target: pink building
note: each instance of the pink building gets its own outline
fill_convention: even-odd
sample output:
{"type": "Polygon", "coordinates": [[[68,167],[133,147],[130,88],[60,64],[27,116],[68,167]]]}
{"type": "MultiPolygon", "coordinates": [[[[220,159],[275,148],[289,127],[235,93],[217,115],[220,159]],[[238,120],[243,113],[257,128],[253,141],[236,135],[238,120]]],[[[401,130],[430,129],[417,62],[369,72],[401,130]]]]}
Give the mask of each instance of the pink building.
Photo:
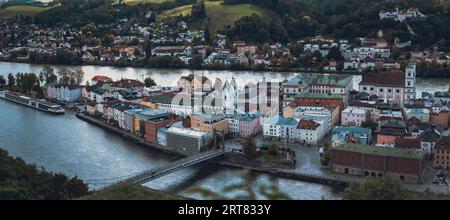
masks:
{"type": "Polygon", "coordinates": [[[346,126],[361,126],[363,122],[365,122],[367,118],[367,111],[362,109],[351,107],[347,107],[342,113],[342,118],[341,116],[342,122],[341,120],[341,125],[346,126]]]}
{"type": "Polygon", "coordinates": [[[261,127],[260,120],[261,122],[261,115],[247,115],[249,114],[245,115],[239,121],[239,135],[243,137],[247,137],[255,135],[260,131],[261,127]]]}

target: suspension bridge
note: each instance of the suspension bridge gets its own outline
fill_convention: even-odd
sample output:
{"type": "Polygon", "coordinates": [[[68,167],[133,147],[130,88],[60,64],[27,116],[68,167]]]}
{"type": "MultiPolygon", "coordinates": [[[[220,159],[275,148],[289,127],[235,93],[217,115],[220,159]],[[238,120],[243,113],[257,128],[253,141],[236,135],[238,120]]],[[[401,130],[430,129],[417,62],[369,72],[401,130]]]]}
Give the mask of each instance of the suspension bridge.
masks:
{"type": "Polygon", "coordinates": [[[90,186],[94,186],[101,185],[101,187],[97,188],[94,187],[94,191],[98,191],[110,188],[115,186],[124,184],[139,185],[159,178],[174,172],[196,164],[218,157],[224,154],[226,152],[222,149],[214,149],[216,150],[211,150],[173,161],[165,165],[141,172],[124,176],[111,178],[107,179],[91,180],[85,180],[90,186]]]}

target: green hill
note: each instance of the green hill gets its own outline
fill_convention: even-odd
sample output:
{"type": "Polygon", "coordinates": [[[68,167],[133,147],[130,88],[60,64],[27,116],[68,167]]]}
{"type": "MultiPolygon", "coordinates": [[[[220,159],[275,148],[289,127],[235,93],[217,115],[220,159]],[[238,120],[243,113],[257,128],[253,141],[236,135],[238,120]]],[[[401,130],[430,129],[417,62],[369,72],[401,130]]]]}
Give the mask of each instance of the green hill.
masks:
{"type": "Polygon", "coordinates": [[[173,0],[124,0],[124,3],[129,5],[133,5],[143,3],[162,3],[168,1],[175,1],[173,0]]]}
{"type": "Polygon", "coordinates": [[[6,8],[2,9],[0,9],[0,18],[9,18],[13,17],[17,15],[23,15],[34,16],[41,12],[50,8],[51,7],[43,7],[27,5],[17,5],[13,6],[10,6],[6,8]]]}
{"type": "MultiPolygon", "coordinates": [[[[265,9],[255,5],[249,4],[225,5],[222,4],[222,1],[205,1],[206,13],[210,21],[210,27],[213,32],[224,27],[228,25],[232,25],[236,21],[245,16],[255,14],[265,19],[271,19],[280,20],[279,16],[271,10],[265,9]]],[[[192,5],[186,5],[174,9],[168,10],[163,12],[158,15],[158,19],[162,19],[173,16],[189,16],[191,12],[192,5]]],[[[201,24],[197,24],[197,26],[201,27],[201,24]]]]}

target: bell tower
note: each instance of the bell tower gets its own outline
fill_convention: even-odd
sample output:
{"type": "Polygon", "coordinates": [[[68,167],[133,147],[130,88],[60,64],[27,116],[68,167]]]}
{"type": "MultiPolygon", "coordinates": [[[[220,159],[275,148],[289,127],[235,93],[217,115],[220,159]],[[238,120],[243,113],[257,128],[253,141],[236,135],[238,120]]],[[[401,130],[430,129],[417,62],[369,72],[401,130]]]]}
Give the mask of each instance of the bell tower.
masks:
{"type": "Polygon", "coordinates": [[[416,93],[416,89],[415,91],[416,85],[416,64],[414,63],[410,63],[406,66],[405,73],[405,100],[415,99],[416,93]]]}

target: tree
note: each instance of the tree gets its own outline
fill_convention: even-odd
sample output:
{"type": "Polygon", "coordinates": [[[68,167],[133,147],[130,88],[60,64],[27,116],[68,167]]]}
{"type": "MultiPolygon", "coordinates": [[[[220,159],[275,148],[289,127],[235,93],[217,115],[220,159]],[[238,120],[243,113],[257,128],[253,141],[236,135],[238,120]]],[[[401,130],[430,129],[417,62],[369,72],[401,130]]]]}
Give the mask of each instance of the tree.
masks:
{"type": "Polygon", "coordinates": [[[55,74],[54,70],[51,66],[47,65],[45,65],[40,73],[39,77],[42,83],[55,83],[57,80],[57,76],[55,74]]]}
{"type": "Polygon", "coordinates": [[[204,38],[206,43],[208,43],[212,40],[211,39],[210,29],[208,24],[205,24],[204,29],[204,38]]]}
{"type": "Polygon", "coordinates": [[[363,182],[359,184],[357,183],[353,183],[345,189],[342,194],[343,200],[399,200],[407,198],[403,189],[403,184],[399,181],[386,176],[380,178],[378,177],[369,177],[365,178],[363,182]]]}
{"type": "Polygon", "coordinates": [[[21,89],[27,93],[30,94],[32,90],[35,86],[38,81],[38,77],[33,73],[25,73],[21,79],[22,80],[21,85],[21,89]]]}
{"type": "Polygon", "coordinates": [[[73,73],[73,77],[76,85],[81,85],[83,81],[85,73],[81,68],[76,68],[74,72],[73,73]]]}
{"type": "Polygon", "coordinates": [[[146,87],[149,87],[156,86],[156,84],[154,80],[150,77],[146,77],[148,78],[145,78],[144,83],[146,87]]]}
{"type": "Polygon", "coordinates": [[[106,35],[105,35],[102,42],[104,44],[102,45],[108,46],[112,45],[114,41],[114,36],[110,34],[106,35]]]}
{"type": "Polygon", "coordinates": [[[152,44],[150,40],[146,40],[144,44],[144,48],[143,49],[145,53],[146,57],[150,57],[152,54],[152,44]]]}
{"type": "Polygon", "coordinates": [[[232,184],[225,186],[220,192],[216,192],[203,188],[199,187],[195,187],[188,192],[194,194],[200,194],[204,199],[223,200],[257,200],[257,191],[264,197],[268,200],[289,200],[293,199],[286,194],[280,191],[278,185],[271,181],[271,184],[262,184],[258,183],[257,178],[254,174],[247,170],[244,170],[239,176],[242,181],[232,184]],[[233,194],[234,196],[230,197],[226,196],[226,194],[233,194]],[[233,192],[238,192],[237,195],[233,192]]]}
{"type": "Polygon", "coordinates": [[[341,60],[342,60],[342,57],[340,49],[337,47],[332,47],[329,52],[327,56],[328,59],[341,60]]]}
{"type": "Polygon", "coordinates": [[[56,83],[58,79],[56,75],[55,74],[51,74],[46,80],[46,83],[56,83]]]}
{"type": "Polygon", "coordinates": [[[194,20],[202,19],[206,17],[205,4],[204,0],[198,0],[197,3],[193,4],[191,11],[191,18],[194,20]]]}
{"type": "Polygon", "coordinates": [[[367,115],[366,119],[363,123],[362,121],[361,127],[366,128],[368,128],[372,130],[373,131],[375,131],[376,130],[378,125],[377,124],[377,123],[373,121],[372,117],[369,115],[367,115]]]}
{"type": "Polygon", "coordinates": [[[8,85],[10,88],[15,85],[15,78],[13,74],[11,73],[9,73],[8,76],[8,85]]]}
{"type": "Polygon", "coordinates": [[[5,76],[0,75],[0,86],[5,86],[7,82],[5,78],[3,77],[5,76]]]}
{"type": "Polygon", "coordinates": [[[142,53],[140,49],[138,48],[137,48],[133,51],[133,55],[137,57],[143,56],[142,55],[142,53]]]}
{"type": "Polygon", "coordinates": [[[272,143],[269,148],[268,150],[269,154],[272,154],[270,155],[274,156],[278,155],[279,151],[279,148],[277,144],[276,143],[272,143]]]}
{"type": "Polygon", "coordinates": [[[7,151],[0,149],[0,186],[0,200],[55,200],[72,199],[80,197],[88,193],[88,186],[82,181],[76,177],[70,178],[62,174],[52,173],[46,171],[42,168],[27,164],[20,158],[14,158],[10,156],[7,151]]]}
{"type": "Polygon", "coordinates": [[[243,153],[246,159],[247,158],[249,160],[255,160],[257,157],[256,143],[252,137],[247,137],[243,145],[242,146],[243,153]]]}
{"type": "Polygon", "coordinates": [[[62,68],[59,68],[58,72],[57,72],[59,80],[59,83],[64,84],[70,84],[72,77],[71,78],[72,73],[69,68],[64,67],[60,67],[62,68]]]}
{"type": "Polygon", "coordinates": [[[24,88],[22,86],[23,80],[24,82],[23,78],[24,74],[19,72],[20,73],[17,73],[15,77],[16,77],[15,82],[16,88],[20,89],[24,88]]]}
{"type": "Polygon", "coordinates": [[[197,69],[201,69],[203,64],[203,56],[200,54],[195,54],[190,61],[190,64],[192,68],[197,69]]]}

